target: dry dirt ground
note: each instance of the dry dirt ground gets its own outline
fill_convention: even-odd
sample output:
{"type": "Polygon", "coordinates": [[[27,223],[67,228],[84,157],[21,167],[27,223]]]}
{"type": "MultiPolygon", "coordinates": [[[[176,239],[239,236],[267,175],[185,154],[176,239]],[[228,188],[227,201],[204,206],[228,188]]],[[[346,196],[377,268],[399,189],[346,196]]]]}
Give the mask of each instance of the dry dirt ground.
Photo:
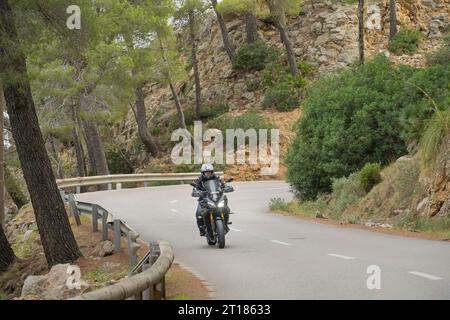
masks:
{"type": "MultiPolygon", "coordinates": [[[[127,276],[130,269],[128,256],[126,246],[126,242],[122,240],[122,248],[121,252],[100,258],[92,256],[92,252],[96,244],[102,240],[101,226],[98,232],[92,232],[91,219],[87,216],[81,216],[82,225],[78,226],[75,223],[73,217],[69,217],[70,223],[78,244],[83,256],[74,263],[80,267],[82,280],[86,281],[89,285],[88,291],[97,289],[109,284],[115,283],[127,276]]],[[[47,274],[48,268],[44,256],[42,247],[39,240],[33,243],[30,255],[18,260],[8,271],[0,274],[0,299],[19,299],[24,280],[29,275],[47,274]]],[[[208,299],[208,290],[201,280],[189,272],[181,268],[178,264],[174,263],[167,273],[166,280],[166,299],[208,299]]],[[[21,222],[26,223],[34,222],[34,216],[31,209],[19,211],[21,222]]],[[[142,242],[141,247],[138,252],[138,258],[142,257],[149,249],[148,244],[142,242]]],[[[109,240],[114,240],[111,231],[109,235],[109,240]]],[[[27,298],[32,299],[40,299],[34,296],[27,298]]]]}

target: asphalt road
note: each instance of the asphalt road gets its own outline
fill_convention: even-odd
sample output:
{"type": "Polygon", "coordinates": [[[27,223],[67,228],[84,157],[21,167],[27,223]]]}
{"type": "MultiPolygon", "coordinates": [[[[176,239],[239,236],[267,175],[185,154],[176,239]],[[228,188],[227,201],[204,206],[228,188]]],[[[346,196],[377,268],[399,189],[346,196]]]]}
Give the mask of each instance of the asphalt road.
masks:
{"type": "Polygon", "coordinates": [[[174,248],[176,260],[190,268],[207,280],[213,289],[215,298],[220,299],[450,299],[450,243],[397,236],[311,222],[297,218],[275,215],[269,212],[268,204],[271,197],[292,198],[287,184],[281,181],[261,182],[233,182],[235,192],[228,194],[230,207],[235,214],[231,216],[232,229],[227,235],[225,249],[208,246],[204,237],[199,236],[195,220],[196,199],[190,196],[192,187],[188,185],[130,189],[80,194],[76,198],[82,201],[98,203],[114,215],[124,220],[138,232],[145,241],[168,240],[174,248]],[[368,290],[367,281],[374,273],[367,274],[368,266],[379,266],[380,289],[368,290]]]}

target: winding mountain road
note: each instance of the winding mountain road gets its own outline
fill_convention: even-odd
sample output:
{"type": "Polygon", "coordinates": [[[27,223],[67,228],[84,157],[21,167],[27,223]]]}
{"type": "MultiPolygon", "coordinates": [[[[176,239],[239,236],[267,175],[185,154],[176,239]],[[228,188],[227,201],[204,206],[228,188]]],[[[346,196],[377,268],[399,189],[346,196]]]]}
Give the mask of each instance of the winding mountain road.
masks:
{"type": "Polygon", "coordinates": [[[190,196],[192,187],[188,185],[129,189],[88,193],[76,195],[77,200],[98,203],[117,217],[123,219],[138,232],[145,241],[168,240],[173,246],[176,259],[206,279],[214,291],[214,297],[218,299],[450,299],[450,243],[410,238],[330,225],[320,224],[293,217],[280,216],[269,212],[268,204],[271,197],[292,198],[288,185],[282,181],[264,181],[260,182],[233,182],[235,192],[228,194],[230,206],[235,214],[231,216],[232,230],[226,235],[226,249],[208,246],[204,238],[199,237],[194,214],[197,201],[190,196]],[[368,290],[367,281],[371,274],[367,274],[368,267],[373,265],[380,267],[380,289],[368,290]]]}

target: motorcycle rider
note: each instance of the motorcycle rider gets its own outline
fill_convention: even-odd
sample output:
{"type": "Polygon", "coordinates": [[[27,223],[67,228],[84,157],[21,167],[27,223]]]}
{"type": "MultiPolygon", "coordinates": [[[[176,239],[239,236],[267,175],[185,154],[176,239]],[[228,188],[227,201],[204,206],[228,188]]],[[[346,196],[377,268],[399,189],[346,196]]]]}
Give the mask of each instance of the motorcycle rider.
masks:
{"type": "MultiPolygon", "coordinates": [[[[214,167],[208,163],[204,163],[201,168],[201,174],[195,182],[195,184],[199,187],[195,188],[200,191],[205,191],[202,183],[206,181],[214,179],[218,180],[223,188],[225,186],[225,182],[215,175],[214,171],[214,167]]],[[[206,228],[204,224],[203,215],[203,209],[200,203],[203,199],[203,196],[199,196],[196,212],[196,219],[198,228],[200,232],[200,236],[206,236],[206,228]]],[[[229,208],[227,211],[229,214],[229,208]]],[[[194,194],[194,189],[192,194],[194,194]]]]}

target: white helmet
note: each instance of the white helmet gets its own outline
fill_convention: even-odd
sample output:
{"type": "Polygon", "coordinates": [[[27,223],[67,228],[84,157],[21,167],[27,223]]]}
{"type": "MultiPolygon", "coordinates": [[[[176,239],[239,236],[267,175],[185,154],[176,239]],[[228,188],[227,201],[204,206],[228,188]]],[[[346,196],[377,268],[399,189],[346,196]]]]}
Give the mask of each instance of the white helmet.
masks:
{"type": "Polygon", "coordinates": [[[204,164],[203,164],[201,168],[201,172],[202,174],[207,171],[209,171],[214,172],[214,168],[211,164],[207,163],[206,163],[204,164]]]}

